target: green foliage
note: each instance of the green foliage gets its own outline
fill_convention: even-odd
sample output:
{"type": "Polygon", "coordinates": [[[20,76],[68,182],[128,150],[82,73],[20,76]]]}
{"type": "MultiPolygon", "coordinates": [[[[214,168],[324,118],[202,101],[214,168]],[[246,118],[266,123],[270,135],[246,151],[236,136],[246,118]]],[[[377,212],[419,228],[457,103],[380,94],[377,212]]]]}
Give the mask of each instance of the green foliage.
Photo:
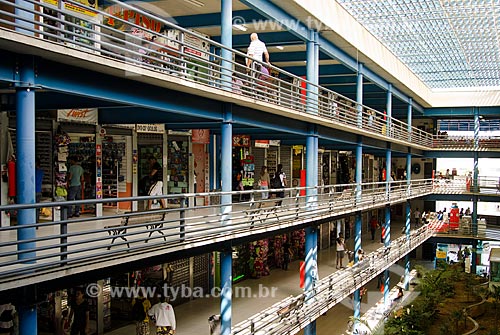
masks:
{"type": "MultiPolygon", "coordinates": [[[[443,268],[430,271],[425,271],[421,267],[417,270],[422,276],[418,286],[416,290],[420,291],[420,295],[413,301],[411,306],[406,306],[387,321],[384,330],[384,334],[388,335],[407,334],[426,334],[426,332],[437,316],[438,309],[438,305],[443,302],[443,298],[450,297],[455,294],[455,287],[454,283],[458,281],[465,281],[467,289],[472,291],[474,284],[474,277],[464,273],[456,266],[446,266],[443,268]]],[[[464,314],[460,309],[451,313],[449,320],[440,327],[440,332],[445,335],[461,334],[460,329],[464,322],[464,314]]],[[[498,294],[498,301],[500,305],[500,288],[498,294]]]]}

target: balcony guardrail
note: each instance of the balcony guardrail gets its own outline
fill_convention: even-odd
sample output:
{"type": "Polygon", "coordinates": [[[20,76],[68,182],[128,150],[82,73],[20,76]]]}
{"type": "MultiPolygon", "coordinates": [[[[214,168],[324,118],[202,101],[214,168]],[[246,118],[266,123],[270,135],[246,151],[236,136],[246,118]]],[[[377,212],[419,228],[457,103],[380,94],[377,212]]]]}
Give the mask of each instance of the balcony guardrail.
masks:
{"type": "Polygon", "coordinates": [[[363,260],[343,270],[337,271],[315,282],[312,289],[297,296],[292,296],[281,301],[245,320],[234,326],[231,333],[235,335],[271,334],[275,335],[296,333],[340,302],[375,278],[379,274],[434,235],[433,226],[427,225],[418,229],[411,231],[409,238],[405,235],[391,242],[389,247],[382,247],[366,256],[363,260]],[[284,315],[283,310],[287,310],[288,314],[284,315]]]}
{"type": "Polygon", "coordinates": [[[311,83],[302,78],[271,65],[253,60],[254,66],[248,68],[243,64],[230,59],[247,59],[245,54],[226,47],[204,36],[178,26],[163,18],[151,14],[130,4],[114,0],[109,1],[112,5],[105,8],[95,9],[70,0],[64,1],[68,6],[58,7],[47,1],[26,0],[23,2],[32,4],[33,8],[27,8],[7,0],[0,0],[0,26],[39,39],[83,51],[92,55],[100,56],[119,61],[131,66],[125,68],[132,71],[134,67],[143,69],[207,86],[267,104],[292,110],[298,112],[322,117],[333,125],[341,126],[351,131],[363,130],[366,136],[380,136],[428,147],[433,147],[433,136],[415,127],[411,127],[397,119],[352,100],[333,91],[311,83]],[[225,52],[230,53],[229,60],[221,57],[225,52]],[[15,11],[24,13],[29,15],[17,15],[15,11]]]}
{"type": "MultiPolygon", "coordinates": [[[[127,70],[133,71],[134,67],[148,70],[165,75],[228,92],[266,104],[320,117],[348,131],[363,131],[366,136],[379,136],[434,149],[459,150],[477,150],[470,138],[433,135],[403,122],[339,94],[272,65],[253,60],[254,65],[250,68],[234,59],[247,59],[246,54],[226,47],[202,35],[174,24],[167,19],[152,14],[130,4],[116,0],[109,0],[110,6],[98,8],[87,7],[79,2],[67,0],[61,8],[48,1],[24,0],[33,7],[27,8],[8,0],[0,0],[0,27],[56,44],[122,62],[130,66],[127,70]],[[221,49],[231,55],[230,59],[223,59],[221,49]],[[15,12],[24,13],[29,15],[19,15],[15,12]]],[[[499,148],[499,137],[482,136],[478,142],[481,149],[495,150],[499,148]]]]}
{"type": "Polygon", "coordinates": [[[151,255],[172,252],[189,247],[201,246],[225,240],[241,238],[251,233],[267,232],[308,223],[323,218],[336,217],[353,212],[401,202],[413,197],[423,196],[432,193],[432,183],[429,179],[402,186],[394,185],[394,193],[388,196],[385,183],[362,184],[365,188],[360,197],[355,195],[353,184],[311,188],[292,188],[267,191],[271,193],[285,192],[285,198],[262,199],[263,190],[235,192],[220,192],[112,199],[40,203],[29,205],[18,205],[0,206],[0,211],[13,217],[23,211],[35,208],[50,208],[54,218],[37,223],[0,227],[0,282],[6,290],[9,285],[17,285],[13,280],[37,275],[43,276],[57,270],[83,268],[87,265],[107,266],[119,259],[132,256],[138,252],[151,255]],[[95,217],[67,218],[68,205],[88,205],[100,203],[143,201],[162,198],[171,205],[165,208],[95,217]],[[197,197],[210,198],[210,204],[193,207],[186,206],[197,197]],[[230,205],[220,204],[220,198],[229,195],[242,201],[230,205]],[[318,195],[305,195],[309,191],[318,195]]]}

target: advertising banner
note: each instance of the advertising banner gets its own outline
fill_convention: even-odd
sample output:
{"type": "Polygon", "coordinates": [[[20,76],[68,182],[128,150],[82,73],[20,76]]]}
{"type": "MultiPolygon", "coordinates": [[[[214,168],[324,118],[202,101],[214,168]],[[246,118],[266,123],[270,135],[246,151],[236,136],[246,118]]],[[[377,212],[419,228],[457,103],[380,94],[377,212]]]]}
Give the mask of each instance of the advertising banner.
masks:
{"type": "Polygon", "coordinates": [[[62,109],[57,111],[57,121],[67,121],[83,123],[97,125],[98,121],[98,112],[97,108],[90,108],[86,109],[62,109]]]}
{"type": "Polygon", "coordinates": [[[137,124],[136,127],[136,132],[139,133],[155,133],[162,134],[166,131],[165,130],[164,124],[137,124]]]}
{"type": "Polygon", "coordinates": [[[87,18],[90,17],[96,17],[98,13],[90,9],[86,8],[89,7],[93,9],[97,9],[97,0],[75,0],[75,2],[78,2],[85,6],[87,6],[85,7],[81,6],[76,5],[72,3],[64,2],[64,9],[68,11],[72,12],[72,14],[77,14],[78,16],[87,18]]]}

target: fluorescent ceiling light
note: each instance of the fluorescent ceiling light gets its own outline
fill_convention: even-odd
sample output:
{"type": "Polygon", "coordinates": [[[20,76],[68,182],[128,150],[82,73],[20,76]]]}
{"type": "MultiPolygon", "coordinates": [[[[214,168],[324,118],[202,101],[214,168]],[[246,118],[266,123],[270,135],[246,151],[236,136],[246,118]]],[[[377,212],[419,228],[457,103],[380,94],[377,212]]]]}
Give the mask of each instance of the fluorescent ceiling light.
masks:
{"type": "Polygon", "coordinates": [[[282,46],[276,46],[277,49],[282,50],[285,48],[282,46]]]}
{"type": "Polygon", "coordinates": [[[235,29],[239,30],[244,31],[244,32],[248,30],[249,29],[245,26],[240,24],[234,24],[232,27],[235,29]]]}
{"type": "Polygon", "coordinates": [[[205,4],[200,1],[196,0],[183,0],[186,2],[194,6],[199,7],[204,7],[205,4]]]}

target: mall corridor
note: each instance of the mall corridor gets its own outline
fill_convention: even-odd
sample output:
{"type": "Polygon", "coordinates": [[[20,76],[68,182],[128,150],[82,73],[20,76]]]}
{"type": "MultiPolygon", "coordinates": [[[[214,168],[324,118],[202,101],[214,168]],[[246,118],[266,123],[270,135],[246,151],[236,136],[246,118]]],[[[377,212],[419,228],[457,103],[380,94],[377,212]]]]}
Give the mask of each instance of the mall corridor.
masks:
{"type": "MultiPolygon", "coordinates": [[[[250,279],[237,283],[235,287],[249,287],[251,293],[259,295],[259,290],[263,293],[261,297],[244,298],[240,297],[233,298],[232,315],[233,326],[279,301],[291,295],[297,296],[304,291],[299,286],[299,260],[291,263],[288,271],[277,269],[272,269],[270,275],[256,279],[250,279]],[[277,288],[275,296],[266,296],[266,292],[271,292],[272,287],[277,288]]],[[[194,300],[175,307],[177,326],[176,335],[191,335],[196,334],[200,335],[209,334],[208,317],[214,314],[219,314],[220,308],[220,300],[216,298],[203,298],[194,300]]],[[[317,322],[317,334],[324,335],[339,335],[344,333],[349,318],[353,313],[349,297],[338,304],[317,322]]],[[[319,275],[321,279],[334,271],[340,271],[335,269],[336,259],[336,251],[333,247],[318,251],[318,258],[319,275]]],[[[378,229],[375,241],[371,241],[370,232],[364,225],[362,239],[363,250],[367,254],[383,246],[379,239],[380,231],[378,229]]],[[[372,280],[368,286],[368,294],[369,300],[374,302],[381,298],[382,294],[376,288],[376,280],[372,280]]],[[[130,325],[105,333],[109,335],[127,335],[135,333],[135,325],[131,321],[130,325]]],[[[402,268],[395,264],[391,269],[391,286],[396,285],[401,274],[402,268]]],[[[403,224],[397,222],[392,224],[392,240],[400,237],[403,224]]],[[[353,250],[354,241],[352,238],[345,241],[349,250],[353,250]]],[[[153,325],[151,323],[151,334],[155,334],[153,325]]],[[[348,264],[347,255],[344,261],[344,266],[348,264]]],[[[367,306],[363,305],[362,314],[367,306]]]]}

